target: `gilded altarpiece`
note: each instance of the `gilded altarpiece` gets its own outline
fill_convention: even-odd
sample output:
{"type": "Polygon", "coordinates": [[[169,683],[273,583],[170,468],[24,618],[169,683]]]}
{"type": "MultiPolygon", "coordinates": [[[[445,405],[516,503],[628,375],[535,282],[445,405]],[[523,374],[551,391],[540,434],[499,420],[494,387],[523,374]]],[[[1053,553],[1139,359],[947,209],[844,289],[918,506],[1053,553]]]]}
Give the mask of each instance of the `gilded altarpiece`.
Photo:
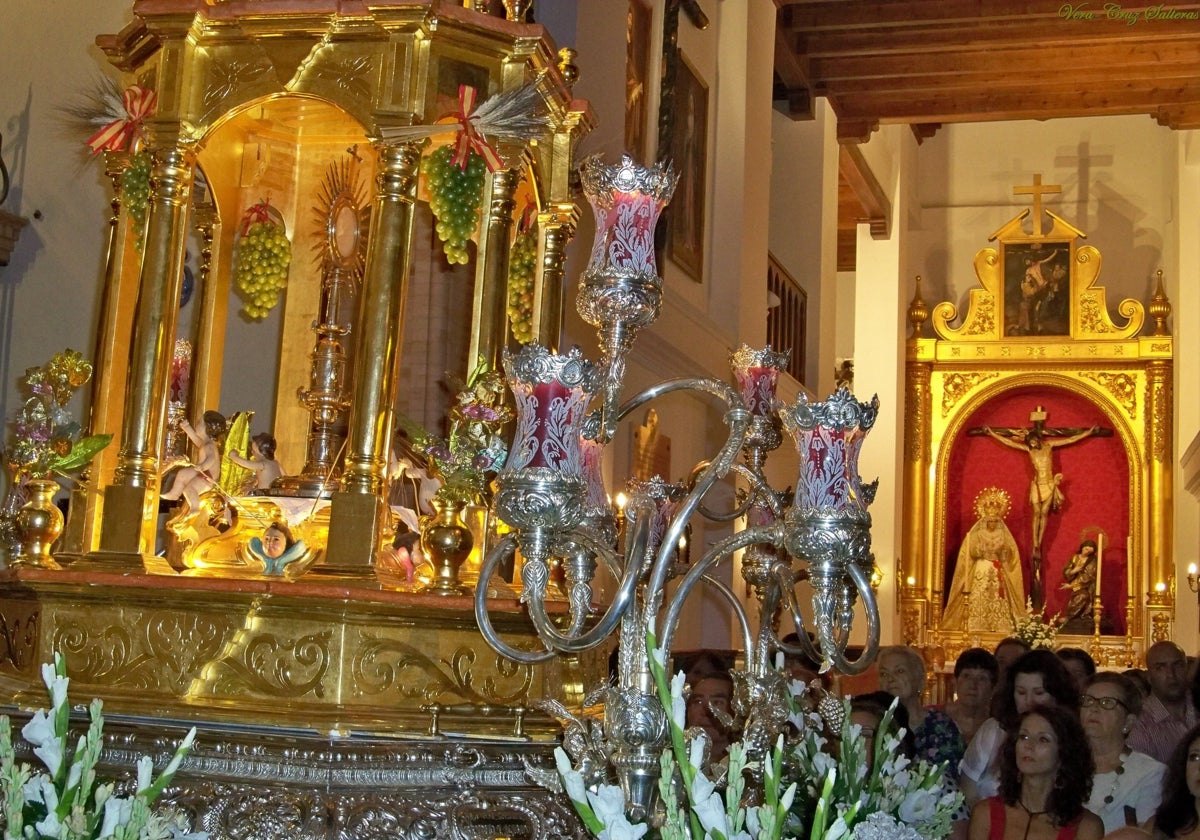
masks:
{"type": "Polygon", "coordinates": [[[1081,231],[1047,210],[1045,232],[1039,195],[1033,205],[995,232],[973,260],[979,286],[970,288],[965,312],[949,301],[928,308],[918,289],[908,312],[912,332],[906,344],[905,499],[899,601],[903,642],[923,648],[934,668],[949,667],[964,648],[977,645],[989,647],[1011,633],[1010,606],[1044,603],[1047,618],[1084,612],[1059,634],[1059,644],[1087,648],[1103,667],[1127,667],[1139,662],[1147,644],[1170,637],[1174,594],[1171,511],[1173,341],[1165,325],[1171,310],[1160,284],[1148,307],[1133,299],[1121,300],[1112,316],[1100,278],[1102,256],[1081,231]],[[1082,586],[1073,561],[1089,540],[1099,545],[1099,588],[1082,586]],[[1006,600],[998,622],[978,602],[986,596],[1006,600]],[[991,554],[974,546],[980,534],[995,546],[991,554]],[[988,573],[996,591],[980,590],[988,573]]]}

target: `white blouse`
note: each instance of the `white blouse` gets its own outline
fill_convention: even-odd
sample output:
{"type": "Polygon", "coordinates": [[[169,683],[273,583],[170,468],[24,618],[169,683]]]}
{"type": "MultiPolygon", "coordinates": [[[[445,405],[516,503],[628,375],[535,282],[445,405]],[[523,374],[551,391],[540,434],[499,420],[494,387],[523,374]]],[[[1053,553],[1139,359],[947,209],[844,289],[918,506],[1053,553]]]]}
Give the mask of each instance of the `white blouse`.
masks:
{"type": "Polygon", "coordinates": [[[1001,748],[1005,738],[1005,733],[998,720],[989,717],[981,726],[967,747],[959,766],[960,777],[968,778],[975,784],[979,801],[999,793],[1000,782],[999,769],[1001,748]]]}
{"type": "Polygon", "coordinates": [[[1154,813],[1160,803],[1162,794],[1162,781],[1167,767],[1148,755],[1135,751],[1124,757],[1124,772],[1097,773],[1093,778],[1091,797],[1086,804],[1087,809],[1099,816],[1103,821],[1106,835],[1126,825],[1124,809],[1126,805],[1134,807],[1138,824],[1144,824],[1154,813]],[[1113,800],[1106,805],[1104,799],[1111,795],[1113,800]]]}

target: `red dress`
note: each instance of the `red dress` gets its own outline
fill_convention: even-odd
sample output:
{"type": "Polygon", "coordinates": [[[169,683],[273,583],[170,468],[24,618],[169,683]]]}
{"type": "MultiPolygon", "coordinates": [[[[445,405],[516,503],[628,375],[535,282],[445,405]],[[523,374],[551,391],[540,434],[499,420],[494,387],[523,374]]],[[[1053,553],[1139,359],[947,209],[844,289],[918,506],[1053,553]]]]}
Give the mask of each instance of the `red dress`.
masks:
{"type": "MultiPolygon", "coordinates": [[[[992,797],[987,800],[990,808],[990,827],[989,840],[1003,840],[1006,822],[1005,802],[999,797],[992,797]]],[[[1082,819],[1082,814],[1061,828],[1056,836],[1056,840],[1074,840],[1078,826],[1082,819]]]]}

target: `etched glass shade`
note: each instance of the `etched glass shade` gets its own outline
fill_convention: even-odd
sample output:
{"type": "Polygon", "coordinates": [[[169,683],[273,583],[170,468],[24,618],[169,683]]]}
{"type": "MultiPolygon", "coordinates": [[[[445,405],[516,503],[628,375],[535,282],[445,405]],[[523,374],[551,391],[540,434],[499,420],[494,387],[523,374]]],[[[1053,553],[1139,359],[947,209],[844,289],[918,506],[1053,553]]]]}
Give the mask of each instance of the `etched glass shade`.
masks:
{"type": "Polygon", "coordinates": [[[783,426],[794,439],[799,457],[799,473],[796,484],[794,506],[797,510],[866,515],[867,506],[873,501],[877,482],[865,486],[858,471],[858,461],[863,441],[876,420],[879,405],[877,396],[869,403],[858,403],[847,388],[841,387],[827,401],[812,403],[802,394],[797,403],[779,411],[783,426]]]}

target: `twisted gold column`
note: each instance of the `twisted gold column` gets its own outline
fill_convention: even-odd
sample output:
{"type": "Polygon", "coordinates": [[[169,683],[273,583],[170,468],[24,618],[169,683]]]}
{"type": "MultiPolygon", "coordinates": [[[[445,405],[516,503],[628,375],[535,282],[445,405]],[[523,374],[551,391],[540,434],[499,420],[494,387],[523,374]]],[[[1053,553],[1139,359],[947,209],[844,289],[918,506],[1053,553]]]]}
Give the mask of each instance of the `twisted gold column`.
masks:
{"type": "Polygon", "coordinates": [[[468,372],[474,369],[481,356],[491,369],[499,369],[507,335],[507,281],[513,223],[514,195],[519,179],[517,169],[503,169],[489,175],[490,198],[481,221],[481,228],[484,233],[480,248],[482,257],[477,261],[472,313],[472,328],[467,363],[468,372]]]}
{"type": "Polygon", "coordinates": [[[535,280],[533,311],[533,340],[557,353],[562,327],[562,299],[565,256],[565,249],[576,231],[579,214],[578,207],[569,203],[549,205],[548,210],[538,214],[539,262],[540,270],[535,280]]]}
{"type": "Polygon", "coordinates": [[[351,409],[342,491],[333,495],[327,555],[312,573],[354,577],[371,577],[375,552],[380,542],[385,510],[381,496],[393,418],[393,404],[399,364],[399,342],[403,333],[404,309],[411,270],[410,262],[420,145],[412,143],[399,145],[380,142],[376,144],[379,157],[376,194],[372,213],[371,232],[357,318],[353,403],[351,409]]]}
{"type": "Polygon", "coordinates": [[[106,490],[99,551],[131,555],[152,555],[158,499],[158,454],[161,449],[172,355],[177,323],[185,250],[187,221],[195,157],[190,149],[174,147],[156,152],[151,176],[154,189],[150,200],[149,215],[129,359],[129,377],[126,387],[120,451],[112,485],[106,490]]]}

